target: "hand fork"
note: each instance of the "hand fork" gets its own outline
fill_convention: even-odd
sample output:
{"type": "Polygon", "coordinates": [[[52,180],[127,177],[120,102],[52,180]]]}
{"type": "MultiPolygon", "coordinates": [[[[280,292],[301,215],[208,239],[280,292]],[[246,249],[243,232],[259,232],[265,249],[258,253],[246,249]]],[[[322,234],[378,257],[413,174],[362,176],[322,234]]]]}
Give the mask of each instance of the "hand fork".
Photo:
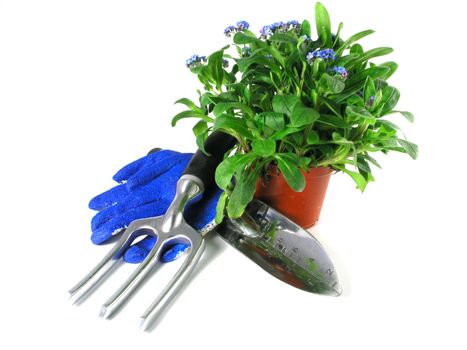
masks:
{"type": "Polygon", "coordinates": [[[183,211],[186,205],[190,200],[203,193],[205,187],[212,185],[214,181],[214,173],[217,166],[222,160],[225,152],[232,148],[236,142],[234,138],[220,132],[214,132],[206,140],[204,147],[209,157],[199,149],[194,155],[177,184],[176,194],[166,213],[162,216],[136,220],[131,223],[106,256],[75,286],[69,291],[71,301],[76,304],[87,295],[107,276],[111,273],[122,258],[124,253],[136,238],[143,235],[156,237],[157,241],[145,259],[116,292],[103,304],[100,314],[102,318],[109,318],[119,310],[158,264],[162,252],[170,245],[178,243],[185,243],[191,246],[188,255],[180,268],[155,300],[140,318],[140,327],[145,331],[158,318],[171,299],[185,282],[201,257],[204,249],[204,234],[197,231],[187,224],[183,217],[183,211]]]}

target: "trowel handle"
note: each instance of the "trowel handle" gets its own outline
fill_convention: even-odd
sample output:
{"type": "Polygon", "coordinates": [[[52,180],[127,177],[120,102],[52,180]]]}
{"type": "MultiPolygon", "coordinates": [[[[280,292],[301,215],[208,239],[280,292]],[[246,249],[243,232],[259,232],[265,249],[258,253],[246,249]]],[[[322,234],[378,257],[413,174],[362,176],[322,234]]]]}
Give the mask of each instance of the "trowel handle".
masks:
{"type": "Polygon", "coordinates": [[[215,131],[207,138],[204,144],[205,151],[211,155],[207,155],[198,149],[192,158],[185,170],[183,175],[193,175],[200,179],[203,183],[205,188],[209,188],[214,182],[214,176],[217,166],[221,163],[224,158],[224,154],[234,146],[237,140],[232,136],[220,131],[215,131]]]}

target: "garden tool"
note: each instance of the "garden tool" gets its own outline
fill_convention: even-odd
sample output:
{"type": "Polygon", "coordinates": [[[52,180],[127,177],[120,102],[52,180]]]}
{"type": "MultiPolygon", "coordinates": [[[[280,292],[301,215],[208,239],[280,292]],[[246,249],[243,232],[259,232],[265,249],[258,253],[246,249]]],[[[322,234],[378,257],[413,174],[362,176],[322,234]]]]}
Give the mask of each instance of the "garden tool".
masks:
{"type": "Polygon", "coordinates": [[[322,246],[314,236],[268,205],[258,200],[254,199],[247,207],[241,218],[237,219],[225,218],[222,223],[214,229],[225,241],[245,255],[266,271],[284,282],[308,292],[333,296],[339,296],[342,291],[335,268],[322,246]]]}
{"type": "MultiPolygon", "coordinates": [[[[226,217],[220,226],[214,226],[215,232],[219,233],[225,241],[248,257],[265,270],[282,281],[309,292],[334,296],[341,295],[341,289],[335,269],[332,263],[316,238],[279,212],[268,205],[257,200],[253,200],[246,209],[245,213],[240,219],[232,220],[226,217]]],[[[192,227],[201,230],[211,229],[220,192],[218,189],[216,194],[209,194],[191,208],[185,211],[185,217],[192,227]]],[[[144,183],[148,181],[146,174],[156,174],[161,177],[159,168],[168,166],[165,161],[161,165],[152,163],[153,158],[148,159],[142,158],[143,169],[129,178],[127,184],[131,185],[126,197],[139,197],[139,192],[132,183],[144,183]]],[[[128,250],[123,259],[129,262],[135,262],[143,259],[154,243],[149,241],[150,237],[145,241],[141,241],[128,250]],[[131,258],[135,256],[139,259],[131,258]]],[[[158,148],[149,152],[148,156],[164,158],[163,152],[168,152],[171,157],[182,158],[183,154],[158,148]]],[[[170,255],[170,250],[162,256],[162,261],[171,261],[167,257],[176,257],[183,253],[186,245],[180,244],[171,249],[176,252],[170,255]]],[[[157,192],[161,191],[157,177],[144,191],[150,190],[157,192]]],[[[95,197],[100,200],[109,198],[106,194],[95,197]]],[[[170,170],[175,176],[177,172],[175,167],[170,170]]],[[[134,168],[136,163],[131,163],[130,168],[134,168]]],[[[116,176],[117,180],[122,176],[116,176]]]]}
{"type": "Polygon", "coordinates": [[[140,318],[140,327],[145,330],[161,313],[180,287],[185,282],[200,258],[204,249],[204,243],[203,234],[201,234],[186,223],[183,216],[183,209],[188,202],[203,193],[204,189],[212,185],[214,181],[214,173],[217,166],[223,159],[224,154],[233,147],[236,141],[233,137],[219,132],[214,132],[207,139],[204,146],[207,155],[200,150],[196,152],[177,183],[176,194],[166,213],[162,216],[136,220],[129,225],[107,255],[75,286],[70,291],[71,301],[75,303],[81,300],[109,274],[121,259],[124,253],[136,238],[143,235],[156,237],[157,241],[147,256],[134,272],[123,284],[103,305],[99,316],[109,318],[119,310],[137,289],[159,262],[160,255],[166,248],[175,244],[190,244],[190,251],[182,265],[168,284],[140,318]]]}

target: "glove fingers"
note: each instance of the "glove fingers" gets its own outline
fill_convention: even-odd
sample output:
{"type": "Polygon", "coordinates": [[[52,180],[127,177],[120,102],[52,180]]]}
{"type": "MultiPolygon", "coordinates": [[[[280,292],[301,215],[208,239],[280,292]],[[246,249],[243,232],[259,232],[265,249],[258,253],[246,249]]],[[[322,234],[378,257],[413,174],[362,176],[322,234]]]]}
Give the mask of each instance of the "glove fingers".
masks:
{"type": "Polygon", "coordinates": [[[123,257],[124,260],[129,263],[139,263],[143,261],[149,253],[155,244],[157,240],[152,236],[148,236],[139,242],[131,246],[125,253],[123,257]]]}
{"type": "MultiPolygon", "coordinates": [[[[147,204],[162,201],[161,205],[163,210],[167,209],[168,205],[175,195],[175,184],[171,184],[164,190],[164,181],[157,179],[148,185],[130,193],[116,204],[102,210],[93,217],[91,221],[91,230],[96,231],[103,225],[114,218],[122,215],[126,212],[143,206],[147,204]]],[[[158,210],[162,215],[165,211],[162,212],[158,210]]]]}
{"type": "Polygon", "coordinates": [[[196,202],[190,202],[187,206],[184,212],[184,216],[186,220],[191,226],[197,230],[201,230],[214,221],[216,216],[216,209],[219,198],[223,191],[216,187],[204,193],[203,197],[200,201],[196,202]]]}
{"type": "Polygon", "coordinates": [[[95,215],[92,222],[92,232],[91,239],[94,244],[102,244],[108,240],[122,229],[127,227],[133,221],[137,219],[145,218],[162,215],[166,212],[169,205],[170,205],[170,201],[164,200],[157,200],[131,209],[120,211],[114,209],[120,206],[118,205],[113,206],[95,215]],[[98,222],[106,218],[105,222],[100,223],[98,222]],[[105,211],[107,211],[106,215],[101,214],[105,211]],[[110,211],[115,211],[112,213],[107,213],[110,211]]]}
{"type": "Polygon", "coordinates": [[[160,260],[164,263],[170,262],[175,260],[179,258],[186,250],[190,248],[190,245],[178,243],[169,247],[163,254],[160,260]]]}
{"type": "Polygon", "coordinates": [[[129,177],[139,170],[146,160],[146,156],[144,156],[126,165],[122,168],[112,177],[115,182],[121,183],[125,182],[129,177]]]}
{"type": "Polygon", "coordinates": [[[98,195],[91,199],[88,205],[90,209],[95,210],[102,210],[124,199],[128,195],[128,191],[124,185],[117,185],[109,190],[102,193],[98,195]]]}
{"type": "Polygon", "coordinates": [[[161,151],[147,155],[132,162],[125,166],[121,169],[113,176],[113,180],[120,183],[127,181],[130,177],[136,173],[140,168],[146,164],[160,161],[178,152],[173,151],[169,150],[161,150],[161,151]]]}
{"type": "Polygon", "coordinates": [[[161,207],[157,215],[161,215],[167,210],[168,206],[174,197],[176,190],[176,184],[186,166],[183,162],[176,165],[171,169],[147,185],[130,192],[128,194],[125,198],[119,199],[118,203],[104,209],[95,215],[91,221],[91,228],[93,232],[99,231],[101,226],[105,225],[109,221],[116,217],[123,215],[127,211],[143,206],[149,203],[153,203],[159,201],[161,202],[161,207]]]}
{"type": "MultiPolygon", "coordinates": [[[[126,262],[131,263],[140,263],[146,258],[150,251],[154,246],[157,240],[155,237],[149,236],[139,242],[131,246],[125,253],[123,258],[126,262]]],[[[162,254],[161,261],[165,263],[173,261],[180,257],[190,246],[185,244],[179,244],[181,243],[172,245],[162,254]]]]}
{"type": "Polygon", "coordinates": [[[153,161],[150,163],[146,163],[145,165],[129,178],[126,184],[128,190],[133,190],[140,187],[145,185],[157,178],[163,174],[167,173],[172,168],[181,164],[185,168],[193,155],[190,153],[181,154],[183,153],[178,153],[167,157],[157,162],[153,161]]]}

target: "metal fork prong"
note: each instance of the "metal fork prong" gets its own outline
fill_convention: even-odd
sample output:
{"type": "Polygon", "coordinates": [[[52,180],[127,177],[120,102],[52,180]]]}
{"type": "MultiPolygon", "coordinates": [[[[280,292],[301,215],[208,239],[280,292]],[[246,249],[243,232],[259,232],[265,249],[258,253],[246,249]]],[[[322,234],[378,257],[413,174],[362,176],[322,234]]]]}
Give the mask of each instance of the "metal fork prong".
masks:
{"type": "Polygon", "coordinates": [[[90,293],[98,284],[105,277],[115,268],[120,259],[122,252],[130,243],[131,237],[134,230],[128,228],[122,235],[112,248],[102,260],[83,278],[72,288],[69,291],[70,297],[70,301],[74,304],[80,301],[90,293]]]}
{"type": "Polygon", "coordinates": [[[159,257],[165,242],[162,238],[158,237],[156,243],[142,263],[138,267],[132,274],[120,287],[103,305],[99,314],[99,316],[105,319],[109,318],[120,309],[136,290],[152,270],[159,262],[159,257]]]}
{"type": "Polygon", "coordinates": [[[161,315],[165,308],[176,294],[179,289],[185,282],[187,278],[188,278],[201,257],[204,250],[204,239],[199,235],[191,239],[191,250],[183,263],[176,273],[154,302],[149,307],[140,318],[139,325],[142,330],[147,330],[156,319],[161,315]]]}

